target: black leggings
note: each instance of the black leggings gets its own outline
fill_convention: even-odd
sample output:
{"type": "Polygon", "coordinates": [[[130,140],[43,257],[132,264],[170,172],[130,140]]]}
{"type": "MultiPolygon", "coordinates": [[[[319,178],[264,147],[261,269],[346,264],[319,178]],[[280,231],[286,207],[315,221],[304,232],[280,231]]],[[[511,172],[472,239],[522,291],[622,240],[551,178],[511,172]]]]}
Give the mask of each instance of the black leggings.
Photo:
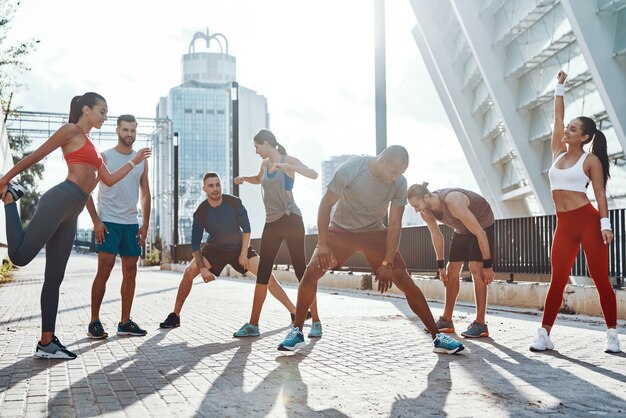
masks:
{"type": "Polygon", "coordinates": [[[299,282],[303,276],[306,268],[304,241],[305,232],[302,217],[295,214],[285,215],[276,221],[265,224],[261,239],[260,250],[260,259],[257,277],[257,284],[267,285],[272,271],[275,260],[283,240],[285,240],[289,251],[292,264],[299,282]]]}
{"type": "Polygon", "coordinates": [[[40,199],[32,219],[27,229],[23,229],[21,220],[15,203],[5,205],[8,251],[11,261],[18,266],[23,266],[29,263],[46,244],[46,256],[45,277],[41,295],[42,332],[54,332],[59,298],[59,289],[64,277],[66,267],[75,238],[78,217],[85,205],[88,195],[73,182],[66,180],[47,191],[40,199]]]}

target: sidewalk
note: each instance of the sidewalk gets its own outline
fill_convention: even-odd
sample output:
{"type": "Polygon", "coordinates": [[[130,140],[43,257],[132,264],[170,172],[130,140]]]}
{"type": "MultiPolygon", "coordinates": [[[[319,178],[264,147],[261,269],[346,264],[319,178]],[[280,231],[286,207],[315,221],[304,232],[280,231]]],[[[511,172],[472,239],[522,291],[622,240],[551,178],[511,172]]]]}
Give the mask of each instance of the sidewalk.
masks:
{"type": "MultiPolygon", "coordinates": [[[[468,349],[456,356],[433,354],[429,336],[422,331],[422,326],[403,298],[371,295],[356,291],[321,290],[318,299],[325,336],[300,352],[283,354],[275,349],[288,330],[289,314],[268,294],[261,321],[262,338],[233,340],[232,333],[248,320],[254,286],[250,280],[222,279],[208,285],[198,279],[181,315],[182,327],[165,332],[157,327],[172,309],[181,273],[140,267],[132,319],[150,332],[146,337],[125,338],[114,336],[119,315],[120,264],[114,269],[102,309],[102,321],[111,338],[91,341],[85,336],[90,309],[90,287],[96,267],[96,256],[72,254],[62,289],[56,333],[67,347],[80,355],[73,361],[38,360],[32,357],[40,326],[39,301],[44,263],[42,256],[14,273],[14,281],[0,285],[0,416],[177,416],[220,416],[243,417],[282,416],[358,417],[385,416],[526,416],[561,414],[578,416],[626,414],[626,354],[611,355],[603,353],[605,335],[601,319],[570,315],[560,316],[552,335],[558,351],[537,354],[527,350],[540,322],[540,312],[493,308],[487,313],[492,338],[464,341],[468,349]]],[[[454,319],[459,333],[472,320],[470,307],[461,307],[454,319]]],[[[436,318],[441,312],[442,305],[433,301],[430,305],[436,318]]],[[[286,284],[287,292],[295,302],[296,288],[286,284]]],[[[626,348],[626,337],[621,337],[622,348],[626,348]]]]}

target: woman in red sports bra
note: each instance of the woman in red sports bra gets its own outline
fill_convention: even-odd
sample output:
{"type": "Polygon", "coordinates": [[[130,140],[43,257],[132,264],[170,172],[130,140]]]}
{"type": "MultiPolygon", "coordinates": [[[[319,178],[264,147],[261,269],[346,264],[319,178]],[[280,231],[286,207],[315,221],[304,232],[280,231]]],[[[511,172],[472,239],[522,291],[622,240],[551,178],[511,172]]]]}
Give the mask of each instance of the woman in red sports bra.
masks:
{"type": "Polygon", "coordinates": [[[607,343],[604,351],[608,353],[621,352],[616,326],[617,318],[616,298],[608,276],[608,245],[613,238],[608,212],[605,187],[609,176],[609,162],[607,152],[607,142],[604,134],[598,130],[594,121],[588,117],[580,116],[571,121],[566,128],[564,124],[564,84],[567,74],[561,71],[557,75],[558,83],[555,89],[555,98],[554,107],[555,115],[552,142],[553,164],[548,173],[556,211],[557,225],[554,235],[551,253],[552,274],[550,286],[545,302],[542,325],[530,346],[531,351],[552,350],[554,346],[549,337],[550,332],[562,303],[564,290],[581,244],[585,253],[588,269],[598,291],[601,305],[607,327],[607,343]],[[590,181],[599,209],[594,208],[587,197],[586,188],[590,181]],[[583,146],[592,142],[590,155],[584,151],[583,146]]]}
{"type": "Polygon", "coordinates": [[[74,97],[71,102],[69,122],[57,131],[40,147],[19,162],[0,178],[0,197],[4,200],[5,206],[9,257],[14,264],[21,266],[28,264],[46,244],[46,262],[45,277],[41,295],[42,329],[41,339],[37,344],[36,357],[70,359],[77,358],[75,354],[66,349],[54,334],[60,287],[75,238],[77,219],[98,182],[111,186],[128,174],[134,166],[150,156],[150,147],[139,150],[135,158],[113,173],[109,171],[88,136],[92,128],[100,128],[107,119],[107,105],[105,99],[97,93],[91,92],[74,97]],[[22,226],[15,201],[24,194],[24,189],[10,180],[60,147],[68,166],[68,174],[66,180],[47,191],[40,199],[35,214],[25,231],[22,226]]]}

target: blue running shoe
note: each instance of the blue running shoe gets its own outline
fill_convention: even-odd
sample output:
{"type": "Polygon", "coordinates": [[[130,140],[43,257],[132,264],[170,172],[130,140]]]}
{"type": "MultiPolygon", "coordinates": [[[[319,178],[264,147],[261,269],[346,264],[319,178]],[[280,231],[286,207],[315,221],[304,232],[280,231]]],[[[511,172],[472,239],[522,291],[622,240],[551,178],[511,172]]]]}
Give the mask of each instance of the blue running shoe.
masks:
{"type": "Polygon", "coordinates": [[[258,325],[254,325],[247,323],[245,323],[238,331],[233,334],[233,337],[236,338],[252,337],[256,337],[260,336],[259,328],[258,325]]]}
{"type": "Polygon", "coordinates": [[[438,353],[455,354],[461,351],[465,348],[463,344],[448,336],[443,333],[438,333],[433,341],[434,347],[432,352],[438,353]]]}
{"type": "Polygon", "coordinates": [[[288,334],[281,344],[277,347],[279,351],[294,351],[306,347],[306,343],[304,341],[304,337],[301,331],[296,327],[295,327],[290,330],[288,334]]]}
{"type": "Polygon", "coordinates": [[[100,320],[98,319],[89,324],[88,329],[88,335],[90,338],[97,339],[104,339],[108,337],[108,333],[106,333],[100,320]]]}
{"type": "Polygon", "coordinates": [[[144,336],[147,334],[147,330],[142,329],[133,321],[130,319],[123,325],[120,321],[118,325],[117,335],[122,336],[144,336]]]}
{"type": "Polygon", "coordinates": [[[310,331],[308,335],[309,338],[320,338],[322,335],[322,326],[321,322],[317,321],[312,323],[310,331]]]}

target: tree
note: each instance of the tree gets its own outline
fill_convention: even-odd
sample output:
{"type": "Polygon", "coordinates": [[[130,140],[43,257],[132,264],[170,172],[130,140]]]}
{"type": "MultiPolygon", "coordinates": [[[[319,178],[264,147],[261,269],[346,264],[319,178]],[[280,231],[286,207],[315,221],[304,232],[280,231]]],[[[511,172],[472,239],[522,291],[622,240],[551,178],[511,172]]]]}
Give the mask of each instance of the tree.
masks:
{"type": "MultiPolygon", "coordinates": [[[[20,198],[20,215],[23,224],[27,224],[33,216],[41,194],[36,191],[37,182],[42,179],[44,168],[44,163],[38,162],[21,173],[19,183],[28,191],[20,198]]],[[[24,135],[13,135],[9,133],[8,137],[10,147],[12,151],[14,164],[31,154],[33,151],[27,151],[33,141],[24,135]]]]}
{"type": "Polygon", "coordinates": [[[8,98],[20,85],[15,79],[15,74],[20,71],[28,71],[29,69],[24,61],[25,57],[33,51],[39,40],[33,39],[22,41],[14,45],[6,45],[6,40],[10,27],[10,23],[20,2],[17,0],[0,0],[0,102],[5,113],[7,113],[12,109],[8,109],[8,98]]]}

